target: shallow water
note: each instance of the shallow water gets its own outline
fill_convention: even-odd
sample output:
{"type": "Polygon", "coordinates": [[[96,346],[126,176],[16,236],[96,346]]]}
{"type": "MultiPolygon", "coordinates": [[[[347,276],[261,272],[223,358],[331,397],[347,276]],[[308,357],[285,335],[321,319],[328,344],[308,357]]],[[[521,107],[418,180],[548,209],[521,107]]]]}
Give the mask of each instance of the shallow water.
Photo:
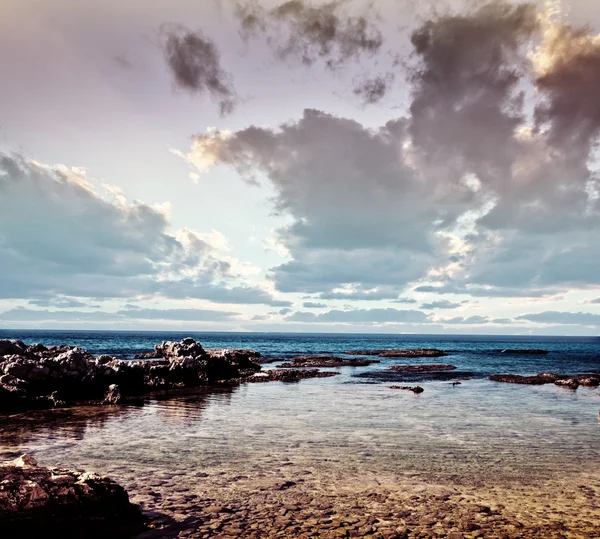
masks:
{"type": "MultiPolygon", "coordinates": [[[[431,358],[385,360],[369,367],[340,368],[341,376],[293,383],[247,384],[240,387],[198,391],[168,399],[148,399],[144,405],[33,412],[1,419],[0,458],[10,458],[25,451],[36,456],[41,464],[74,466],[115,474],[147,469],[164,471],[224,469],[232,473],[246,473],[287,463],[317,469],[412,474],[438,481],[478,484],[503,481],[533,481],[581,471],[600,461],[600,390],[580,388],[577,392],[554,386],[523,386],[487,381],[487,375],[499,372],[530,374],[546,371],[573,373],[600,371],[600,340],[587,338],[557,339],[521,339],[466,337],[331,335],[203,334],[195,335],[205,346],[251,347],[266,355],[282,358],[301,353],[338,353],[350,349],[434,347],[451,351],[448,357],[434,359],[456,365],[461,385],[453,386],[446,381],[421,379],[424,394],[390,390],[388,381],[378,382],[387,365],[406,363],[432,363],[431,358]],[[510,356],[499,352],[506,348],[545,348],[551,352],[545,356],[510,356]]],[[[184,334],[155,333],[1,332],[0,337],[20,338],[28,343],[77,344],[92,351],[128,357],[160,341],[180,339],[184,334]]]]}

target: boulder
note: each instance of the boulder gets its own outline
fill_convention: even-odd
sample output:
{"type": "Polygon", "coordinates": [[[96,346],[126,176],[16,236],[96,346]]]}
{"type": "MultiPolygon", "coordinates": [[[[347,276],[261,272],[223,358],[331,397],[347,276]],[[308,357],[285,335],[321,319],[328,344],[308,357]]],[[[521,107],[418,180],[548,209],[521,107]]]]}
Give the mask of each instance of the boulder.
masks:
{"type": "Polygon", "coordinates": [[[145,529],[146,520],[138,507],[130,503],[127,492],[113,480],[93,474],[55,468],[38,467],[35,458],[24,455],[15,461],[0,466],[0,533],[3,539],[38,537],[51,538],[127,538],[139,533],[145,529]]]}

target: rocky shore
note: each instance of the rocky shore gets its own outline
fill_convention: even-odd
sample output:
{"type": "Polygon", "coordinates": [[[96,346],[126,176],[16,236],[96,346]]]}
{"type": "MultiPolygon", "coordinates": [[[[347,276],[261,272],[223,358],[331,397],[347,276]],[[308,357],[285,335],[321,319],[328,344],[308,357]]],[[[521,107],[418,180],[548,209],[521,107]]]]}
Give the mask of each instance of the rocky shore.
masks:
{"type": "Polygon", "coordinates": [[[291,361],[283,363],[278,366],[281,368],[304,368],[308,367],[319,368],[331,368],[347,366],[357,367],[370,365],[375,363],[379,363],[379,360],[357,359],[345,359],[334,356],[320,355],[305,355],[303,356],[297,356],[292,358],[291,361]]]}
{"type": "Polygon", "coordinates": [[[103,538],[108,537],[127,538],[142,532],[146,527],[147,520],[137,506],[131,503],[125,489],[112,480],[92,473],[55,468],[38,467],[35,459],[26,454],[13,462],[0,466],[0,534],[4,539],[37,537],[50,538],[103,538]]]}
{"type": "Polygon", "coordinates": [[[28,346],[20,341],[0,340],[0,413],[15,412],[31,409],[55,408],[90,402],[109,404],[117,404],[148,393],[227,383],[282,381],[292,382],[308,378],[333,376],[337,373],[328,373],[315,370],[272,370],[262,371],[262,367],[253,361],[261,356],[253,350],[227,349],[204,349],[200,343],[189,337],[178,342],[164,342],[155,346],[154,352],[138,355],[138,361],[121,360],[107,355],[95,356],[82,348],[70,346],[46,346],[38,344],[28,346]]]}

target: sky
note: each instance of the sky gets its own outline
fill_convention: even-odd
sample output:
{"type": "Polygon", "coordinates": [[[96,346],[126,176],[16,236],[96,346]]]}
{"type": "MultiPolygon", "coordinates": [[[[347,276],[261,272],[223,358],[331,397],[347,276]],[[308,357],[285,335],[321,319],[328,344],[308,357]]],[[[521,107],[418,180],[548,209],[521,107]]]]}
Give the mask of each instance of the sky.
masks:
{"type": "Polygon", "coordinates": [[[335,0],[2,0],[0,10],[0,328],[141,329],[228,331],[593,335],[600,332],[600,195],[598,139],[600,126],[600,5],[594,0],[525,3],[514,0],[335,0]]]}

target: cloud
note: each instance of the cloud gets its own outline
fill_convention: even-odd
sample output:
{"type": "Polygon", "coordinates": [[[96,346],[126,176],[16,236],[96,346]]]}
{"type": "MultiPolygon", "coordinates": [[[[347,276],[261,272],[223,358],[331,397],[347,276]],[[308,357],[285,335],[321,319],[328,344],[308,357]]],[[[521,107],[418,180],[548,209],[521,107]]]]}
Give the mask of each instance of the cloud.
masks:
{"type": "Polygon", "coordinates": [[[71,308],[99,308],[99,305],[92,305],[76,298],[60,297],[44,297],[29,300],[29,305],[40,307],[52,307],[60,309],[71,308]]]}
{"type": "Polygon", "coordinates": [[[585,304],[600,304],[600,296],[599,298],[589,299],[583,301],[582,303],[585,304]]]}
{"type": "Polygon", "coordinates": [[[356,309],[347,311],[333,310],[318,314],[307,312],[296,312],[291,315],[286,317],[287,321],[295,322],[328,323],[425,323],[429,322],[427,315],[422,312],[414,310],[401,310],[390,308],[380,308],[378,309],[356,309]]]}
{"type": "Polygon", "coordinates": [[[460,307],[461,305],[460,303],[456,303],[446,300],[439,300],[428,303],[421,304],[421,309],[429,310],[438,309],[452,309],[460,307]]]}
{"type": "Polygon", "coordinates": [[[397,287],[389,286],[383,286],[371,289],[365,288],[360,284],[352,286],[352,285],[345,288],[339,288],[334,291],[320,293],[320,299],[335,300],[345,300],[376,301],[388,299],[396,299],[400,291],[397,287]]]}
{"type": "Polygon", "coordinates": [[[142,308],[115,312],[103,311],[93,311],[35,310],[19,307],[0,313],[0,320],[11,322],[30,322],[45,321],[68,322],[112,322],[125,319],[148,320],[201,321],[213,322],[228,321],[236,318],[239,313],[212,310],[192,309],[150,309],[142,308]]]}
{"type": "Polygon", "coordinates": [[[162,26],[160,30],[164,56],[175,83],[176,87],[197,94],[207,94],[218,103],[221,115],[232,113],[237,104],[238,98],[232,84],[231,77],[221,66],[220,54],[214,42],[203,35],[201,31],[191,31],[183,26],[167,24],[162,26]]]}
{"type": "Polygon", "coordinates": [[[390,90],[390,86],[394,81],[395,77],[393,73],[389,73],[385,75],[381,75],[371,78],[363,78],[357,81],[353,90],[354,95],[360,98],[363,103],[367,105],[376,104],[382,100],[390,90]]]}
{"type": "Polygon", "coordinates": [[[304,302],[303,305],[304,308],[309,308],[320,309],[327,308],[327,305],[323,303],[313,302],[304,302]]]}
{"type": "Polygon", "coordinates": [[[547,311],[545,312],[521,315],[516,317],[517,320],[524,320],[532,322],[547,324],[573,325],[596,326],[600,326],[600,314],[596,314],[580,312],[577,313],[569,312],[547,311]]]}
{"type": "Polygon", "coordinates": [[[438,320],[438,322],[441,322],[445,324],[469,324],[467,325],[476,324],[486,324],[491,322],[490,318],[485,316],[476,315],[469,317],[454,317],[454,318],[438,320]]]}
{"type": "MultiPolygon", "coordinates": [[[[484,297],[549,297],[573,288],[600,284],[600,252],[596,239],[600,230],[600,186],[596,148],[600,131],[600,106],[592,91],[600,72],[600,38],[587,29],[573,28],[538,10],[536,5],[493,1],[459,12],[438,13],[419,24],[411,36],[408,113],[377,127],[307,108],[302,116],[274,128],[252,125],[234,132],[197,135],[193,141],[189,162],[232,167],[247,183],[264,184],[274,191],[273,209],[292,222],[274,232],[274,239],[290,259],[272,269],[270,275],[278,291],[318,294],[324,299],[365,299],[365,291],[388,287],[396,293],[416,284],[416,291],[484,297]]],[[[240,15],[248,31],[268,34],[273,15],[254,4],[240,15]]],[[[290,2],[287,9],[301,20],[313,7],[301,2],[290,2]]],[[[342,4],[326,4],[337,15],[342,4]]]]}
{"type": "Polygon", "coordinates": [[[383,37],[379,29],[364,15],[351,15],[344,11],[345,0],[336,0],[318,5],[313,5],[303,0],[288,0],[270,9],[263,7],[255,0],[239,0],[235,11],[240,23],[242,36],[246,39],[267,34],[267,42],[273,48],[280,59],[296,58],[309,67],[321,59],[329,69],[336,69],[351,59],[355,59],[364,54],[372,56],[382,48],[383,37]]]}
{"type": "Polygon", "coordinates": [[[133,298],[139,296],[152,296],[205,299],[219,303],[263,303],[276,306],[291,305],[288,301],[276,299],[264,289],[244,283],[243,264],[229,256],[222,255],[214,246],[215,233],[204,234],[185,228],[173,231],[166,206],[151,206],[139,201],[129,203],[122,194],[94,182],[81,169],[43,165],[19,155],[0,154],[0,248],[3,258],[0,268],[0,298],[29,299],[57,307],[62,306],[57,301],[80,301],[84,298],[133,298]]]}

